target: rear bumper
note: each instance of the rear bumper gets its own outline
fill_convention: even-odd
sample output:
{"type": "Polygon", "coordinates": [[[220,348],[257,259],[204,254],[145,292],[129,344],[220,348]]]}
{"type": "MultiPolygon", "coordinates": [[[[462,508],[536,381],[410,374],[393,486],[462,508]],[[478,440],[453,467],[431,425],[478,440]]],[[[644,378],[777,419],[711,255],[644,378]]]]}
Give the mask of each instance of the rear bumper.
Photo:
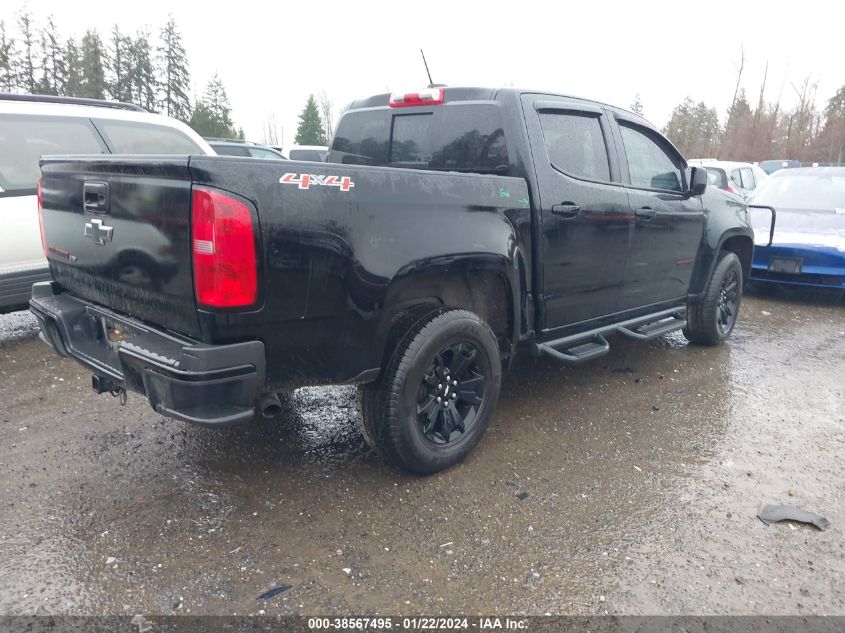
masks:
{"type": "Polygon", "coordinates": [[[37,268],[0,274],[0,313],[18,309],[24,309],[30,300],[33,284],[51,280],[49,267],[45,265],[37,268]]]}
{"type": "Polygon", "coordinates": [[[61,292],[55,284],[48,282],[33,285],[30,308],[41,326],[40,338],[62,356],[75,359],[95,374],[93,383],[97,391],[123,389],[144,395],[157,413],[200,425],[217,426],[241,422],[253,418],[255,400],[263,390],[265,374],[265,352],[263,342],[253,341],[227,345],[208,345],[156,328],[61,292]],[[123,334],[114,335],[115,329],[123,334]]]}

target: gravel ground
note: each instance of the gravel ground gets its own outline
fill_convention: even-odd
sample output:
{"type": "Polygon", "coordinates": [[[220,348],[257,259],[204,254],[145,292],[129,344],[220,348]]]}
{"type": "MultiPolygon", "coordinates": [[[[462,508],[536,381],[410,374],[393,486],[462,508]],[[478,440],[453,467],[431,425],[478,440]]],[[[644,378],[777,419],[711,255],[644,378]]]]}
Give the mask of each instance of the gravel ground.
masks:
{"type": "Polygon", "coordinates": [[[0,346],[18,340],[31,337],[37,334],[38,328],[37,320],[31,312],[27,311],[20,311],[7,314],[0,314],[0,346]]]}
{"type": "Polygon", "coordinates": [[[845,614],[845,379],[845,308],[838,298],[797,295],[745,296],[740,322],[730,343],[717,348],[690,347],[679,334],[644,345],[614,338],[611,355],[576,370],[525,357],[506,381],[496,416],[480,445],[461,466],[421,479],[396,472],[366,448],[355,430],[353,390],[346,388],[303,388],[284,400],[282,418],[219,431],[193,427],[157,416],[138,395],[126,404],[91,392],[89,376],[74,362],[58,358],[31,334],[33,321],[20,314],[0,318],[0,614],[98,614],[393,613],[636,614],[845,614]],[[825,531],[789,522],[766,526],[754,516],[760,503],[785,503],[824,514],[832,525],[825,531]],[[288,588],[266,601],[255,598],[278,586],[288,588]]]}

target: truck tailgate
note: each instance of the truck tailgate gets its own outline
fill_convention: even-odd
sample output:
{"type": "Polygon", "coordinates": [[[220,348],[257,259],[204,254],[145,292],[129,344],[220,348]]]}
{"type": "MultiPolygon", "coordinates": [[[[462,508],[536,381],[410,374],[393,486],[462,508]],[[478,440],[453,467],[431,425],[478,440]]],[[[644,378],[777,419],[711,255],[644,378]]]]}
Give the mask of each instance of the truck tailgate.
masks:
{"type": "Polygon", "coordinates": [[[54,157],[42,160],[42,181],[43,223],[50,267],[54,281],[75,295],[133,317],[189,336],[199,337],[200,331],[194,294],[191,264],[191,181],[188,156],[167,157],[109,156],[86,159],[54,157]]]}

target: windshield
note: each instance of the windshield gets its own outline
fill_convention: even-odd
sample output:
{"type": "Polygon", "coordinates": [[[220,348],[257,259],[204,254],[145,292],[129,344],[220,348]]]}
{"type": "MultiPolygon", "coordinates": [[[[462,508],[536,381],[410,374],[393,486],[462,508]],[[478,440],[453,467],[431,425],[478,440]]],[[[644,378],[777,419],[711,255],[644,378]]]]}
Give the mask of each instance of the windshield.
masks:
{"type": "Polygon", "coordinates": [[[834,173],[827,171],[816,174],[809,173],[797,174],[785,172],[767,179],[753,199],[753,203],[772,206],[778,209],[819,209],[824,210],[845,209],[845,168],[834,173]]]}
{"type": "MultiPolygon", "coordinates": [[[[806,241],[806,236],[812,235],[815,243],[829,243],[838,247],[845,244],[845,169],[839,173],[781,174],[769,178],[753,198],[751,204],[767,205],[775,208],[777,212],[774,241],[782,243],[806,241]]],[[[759,244],[767,241],[771,222],[770,211],[751,207],[749,211],[751,223],[755,231],[755,241],[759,244]]]]}
{"type": "MultiPolygon", "coordinates": [[[[837,211],[799,210],[776,210],[777,214],[776,219],[776,235],[787,233],[824,234],[835,235],[845,238],[845,210],[841,209],[837,211]]],[[[751,223],[755,231],[762,230],[768,234],[771,221],[770,211],[752,208],[749,208],[751,223]]]]}

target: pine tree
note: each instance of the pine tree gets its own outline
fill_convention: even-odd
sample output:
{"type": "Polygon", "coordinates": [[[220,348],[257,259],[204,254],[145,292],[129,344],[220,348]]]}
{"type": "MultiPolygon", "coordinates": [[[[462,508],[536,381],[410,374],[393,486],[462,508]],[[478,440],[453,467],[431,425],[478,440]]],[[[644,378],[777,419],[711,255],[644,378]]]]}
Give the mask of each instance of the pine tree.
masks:
{"type": "Polygon", "coordinates": [[[845,161],[845,86],[841,86],[834,96],[830,98],[824,111],[824,123],[822,131],[817,140],[817,155],[821,157],[826,161],[840,165],[845,161]]]}
{"type": "Polygon", "coordinates": [[[47,19],[46,27],[41,31],[40,38],[42,51],[41,60],[41,78],[39,82],[38,90],[40,94],[62,95],[66,94],[67,86],[67,69],[63,49],[59,42],[56,25],[52,16],[47,19]]]}
{"type": "Polygon", "coordinates": [[[693,120],[696,131],[695,142],[695,146],[690,156],[701,157],[707,157],[713,154],[717,146],[720,132],[720,126],[717,112],[715,108],[708,108],[703,101],[698,103],[693,111],[693,120]]]}
{"type": "Polygon", "coordinates": [[[140,31],[132,42],[128,50],[128,71],[132,79],[132,84],[130,88],[130,101],[149,111],[156,111],[157,105],[158,86],[155,75],[155,71],[149,37],[149,33],[145,31],[140,31]]]}
{"type": "Polygon", "coordinates": [[[295,143],[299,145],[326,145],[326,136],[320,116],[317,104],[312,93],[309,97],[305,107],[299,117],[299,122],[295,139],[295,143]]]}
{"type": "Polygon", "coordinates": [[[190,77],[186,53],[182,43],[181,35],[177,29],[175,21],[171,14],[161,34],[161,45],[158,49],[158,71],[161,87],[161,109],[167,115],[186,122],[191,119],[191,110],[188,95],[190,77]]]}
{"type": "Polygon", "coordinates": [[[81,79],[81,96],[98,99],[105,99],[106,85],[103,63],[103,47],[99,36],[95,30],[87,30],[81,41],[80,59],[81,79]]]}
{"type": "Polygon", "coordinates": [[[108,86],[109,92],[114,99],[125,102],[131,101],[133,79],[130,64],[130,57],[131,39],[121,33],[119,27],[115,24],[112,30],[110,46],[108,51],[109,57],[107,65],[109,71],[108,86]]]}
{"type": "Polygon", "coordinates": [[[67,79],[65,95],[74,97],[81,96],[82,92],[82,87],[81,64],[79,50],[75,41],[73,38],[69,38],[66,43],[64,56],[67,75],[67,79]]]}
{"type": "Polygon", "coordinates": [[[0,90],[7,92],[13,92],[17,87],[17,77],[15,61],[16,57],[15,42],[13,38],[7,36],[4,22],[0,19],[0,90]]]}
{"type": "Polygon", "coordinates": [[[694,101],[688,96],[679,104],[673,109],[670,119],[662,131],[667,137],[679,150],[683,154],[689,156],[693,145],[695,132],[694,127],[694,101]]]}
{"type": "Polygon", "coordinates": [[[242,130],[239,132],[235,130],[231,117],[231,107],[223,84],[216,72],[214,76],[208,84],[203,96],[197,103],[192,115],[190,123],[191,127],[201,135],[206,137],[229,138],[242,138],[243,134],[242,130]]]}
{"type": "Polygon", "coordinates": [[[19,86],[27,93],[33,94],[37,93],[38,87],[35,64],[33,58],[34,38],[32,20],[31,14],[24,8],[18,15],[17,19],[22,38],[20,55],[17,61],[19,70],[17,74],[19,86]]]}
{"type": "Polygon", "coordinates": [[[744,88],[740,88],[736,98],[728,111],[719,152],[719,158],[725,160],[753,160],[754,157],[749,154],[752,140],[751,133],[753,126],[753,114],[744,88]]]}

